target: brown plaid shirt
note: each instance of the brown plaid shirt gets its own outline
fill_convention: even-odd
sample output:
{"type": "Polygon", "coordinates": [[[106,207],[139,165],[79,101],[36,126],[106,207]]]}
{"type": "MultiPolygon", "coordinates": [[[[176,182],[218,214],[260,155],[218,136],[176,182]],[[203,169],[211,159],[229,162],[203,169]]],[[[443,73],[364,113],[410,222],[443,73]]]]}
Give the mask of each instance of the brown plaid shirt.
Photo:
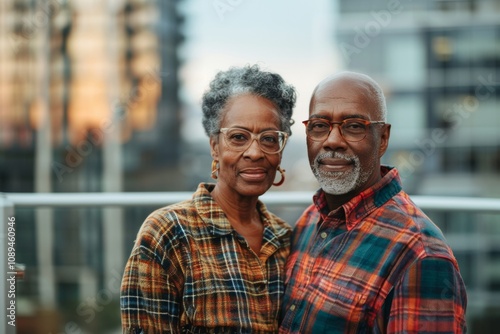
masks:
{"type": "Polygon", "coordinates": [[[259,201],[258,208],[265,226],[260,256],[256,255],[241,236],[232,228],[224,213],[209,194],[215,185],[201,183],[192,199],[156,210],[143,223],[125,269],[121,290],[121,319],[124,333],[276,333],[278,329],[278,315],[284,291],[284,266],[289,250],[291,229],[284,221],[266,210],[265,205],[259,201]]]}

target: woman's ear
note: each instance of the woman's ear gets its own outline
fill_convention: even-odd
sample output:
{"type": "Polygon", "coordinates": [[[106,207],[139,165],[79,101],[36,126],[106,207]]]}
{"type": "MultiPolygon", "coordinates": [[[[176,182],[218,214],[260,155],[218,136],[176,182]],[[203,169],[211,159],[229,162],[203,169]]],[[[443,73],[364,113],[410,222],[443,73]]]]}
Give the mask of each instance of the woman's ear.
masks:
{"type": "Polygon", "coordinates": [[[219,149],[218,145],[219,145],[217,136],[211,136],[210,139],[210,149],[213,160],[219,160],[219,152],[218,154],[219,149]]]}

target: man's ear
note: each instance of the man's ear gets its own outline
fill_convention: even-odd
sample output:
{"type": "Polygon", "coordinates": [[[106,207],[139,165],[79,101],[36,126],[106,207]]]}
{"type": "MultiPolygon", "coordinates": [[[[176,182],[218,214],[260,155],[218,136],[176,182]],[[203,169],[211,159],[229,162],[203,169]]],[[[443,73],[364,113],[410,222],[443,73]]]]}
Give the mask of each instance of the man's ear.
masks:
{"type": "Polygon", "coordinates": [[[379,158],[381,158],[385,153],[388,147],[389,143],[390,134],[391,124],[386,124],[382,126],[384,127],[383,128],[380,139],[381,140],[379,148],[379,158]]]}
{"type": "Polygon", "coordinates": [[[210,149],[213,160],[219,160],[219,148],[218,137],[214,136],[211,136],[210,139],[210,149]]]}

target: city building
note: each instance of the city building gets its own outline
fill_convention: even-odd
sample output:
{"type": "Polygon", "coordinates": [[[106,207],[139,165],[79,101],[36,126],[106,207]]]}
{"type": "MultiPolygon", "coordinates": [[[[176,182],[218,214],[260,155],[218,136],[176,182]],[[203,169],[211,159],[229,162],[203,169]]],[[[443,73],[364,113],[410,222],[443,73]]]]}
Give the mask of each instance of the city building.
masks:
{"type": "MultiPolygon", "coordinates": [[[[382,84],[386,94],[389,112],[388,121],[392,124],[390,145],[384,161],[401,169],[405,190],[412,195],[434,195],[484,197],[500,197],[500,116],[498,112],[500,101],[500,2],[492,0],[474,1],[415,1],[393,0],[364,1],[340,0],[338,6],[335,40],[344,68],[369,74],[382,84]]],[[[468,318],[471,333],[488,333],[499,326],[500,301],[500,217],[493,215],[461,212],[451,213],[428,213],[439,224],[453,248],[460,265],[469,293],[468,318]]]]}
{"type": "MultiPolygon", "coordinates": [[[[2,0],[0,16],[0,192],[117,192],[130,191],[181,190],[184,184],[179,176],[181,102],[178,94],[180,86],[178,71],[182,61],[178,55],[179,45],[183,42],[182,26],[184,18],[179,9],[180,0],[153,1],[147,0],[74,1],[58,0],[2,0]]],[[[26,274],[19,287],[18,332],[36,333],[60,332],[68,318],[86,320],[87,308],[117,304],[116,288],[110,295],[109,284],[118,284],[138,226],[145,216],[123,208],[76,210],[47,208],[35,210],[20,210],[17,214],[18,239],[17,260],[26,265],[26,274]],[[29,324],[37,317],[46,319],[47,327],[31,329],[29,324]],[[88,302],[90,296],[98,299],[88,302]]],[[[119,314],[109,315],[102,311],[96,321],[89,321],[87,332],[119,325],[119,314]]]]}

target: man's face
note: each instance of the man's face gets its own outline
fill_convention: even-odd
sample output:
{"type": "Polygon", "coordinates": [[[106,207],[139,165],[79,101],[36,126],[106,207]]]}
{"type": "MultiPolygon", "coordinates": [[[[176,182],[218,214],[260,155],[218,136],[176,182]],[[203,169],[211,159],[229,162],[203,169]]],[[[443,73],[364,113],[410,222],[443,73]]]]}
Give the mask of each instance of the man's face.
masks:
{"type": "MultiPolygon", "coordinates": [[[[314,141],[308,138],[307,143],[309,161],[313,172],[324,191],[333,195],[344,195],[348,194],[353,196],[375,184],[380,178],[380,158],[384,154],[388,144],[390,126],[377,124],[368,125],[365,138],[357,142],[347,141],[340,133],[339,125],[337,123],[324,141],[314,141]]],[[[340,122],[350,118],[356,118],[371,121],[381,121],[381,116],[377,109],[370,91],[365,84],[341,78],[319,85],[311,102],[309,119],[320,118],[332,122],[340,122]]]]}

